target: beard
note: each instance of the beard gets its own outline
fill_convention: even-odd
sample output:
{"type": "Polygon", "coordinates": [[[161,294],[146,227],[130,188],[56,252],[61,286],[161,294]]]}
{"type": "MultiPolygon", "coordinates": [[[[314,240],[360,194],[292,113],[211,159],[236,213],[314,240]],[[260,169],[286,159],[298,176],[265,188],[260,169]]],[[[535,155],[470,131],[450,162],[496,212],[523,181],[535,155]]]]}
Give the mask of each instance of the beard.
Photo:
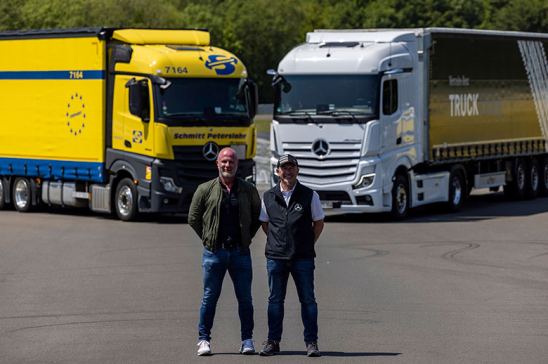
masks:
{"type": "Polygon", "coordinates": [[[225,178],[230,178],[235,177],[236,173],[236,169],[235,169],[231,171],[220,171],[221,176],[225,178]]]}

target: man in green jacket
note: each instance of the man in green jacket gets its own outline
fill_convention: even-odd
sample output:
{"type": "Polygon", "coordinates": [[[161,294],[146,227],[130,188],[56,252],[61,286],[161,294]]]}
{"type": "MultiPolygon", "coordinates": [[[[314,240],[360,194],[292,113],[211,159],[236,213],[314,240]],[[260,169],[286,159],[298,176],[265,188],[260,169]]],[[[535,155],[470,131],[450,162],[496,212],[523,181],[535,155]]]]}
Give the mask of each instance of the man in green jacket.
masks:
{"type": "Polygon", "coordinates": [[[220,151],[216,162],[219,173],[219,177],[199,185],[193,197],[189,211],[188,222],[202,240],[204,247],[202,260],[204,291],[200,309],[198,355],[211,355],[210,336],[216,309],[216,305],[221,292],[223,279],[227,271],[232,279],[237,299],[241,328],[241,339],[240,354],[255,354],[252,334],[254,326],[252,296],[251,297],[252,267],[249,246],[260,225],[259,218],[261,202],[257,189],[251,184],[237,177],[238,159],[235,151],[231,148],[225,148],[220,151]]]}

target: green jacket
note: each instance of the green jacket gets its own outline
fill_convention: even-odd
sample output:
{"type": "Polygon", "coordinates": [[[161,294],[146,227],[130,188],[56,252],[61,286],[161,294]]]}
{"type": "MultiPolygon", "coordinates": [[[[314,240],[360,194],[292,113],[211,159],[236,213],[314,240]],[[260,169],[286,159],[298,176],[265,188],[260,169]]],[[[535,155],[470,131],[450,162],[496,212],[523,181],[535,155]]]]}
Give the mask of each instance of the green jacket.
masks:
{"type": "MultiPolygon", "coordinates": [[[[222,189],[219,177],[207,182],[200,184],[193,196],[188,216],[188,223],[202,240],[204,246],[209,250],[214,251],[219,248],[217,242],[219,229],[220,211],[220,207],[222,199],[222,189]]],[[[239,204],[239,208],[241,236],[241,243],[243,247],[249,247],[252,239],[261,225],[259,218],[261,206],[261,201],[257,189],[251,184],[241,179],[238,179],[237,192],[239,204]]]]}

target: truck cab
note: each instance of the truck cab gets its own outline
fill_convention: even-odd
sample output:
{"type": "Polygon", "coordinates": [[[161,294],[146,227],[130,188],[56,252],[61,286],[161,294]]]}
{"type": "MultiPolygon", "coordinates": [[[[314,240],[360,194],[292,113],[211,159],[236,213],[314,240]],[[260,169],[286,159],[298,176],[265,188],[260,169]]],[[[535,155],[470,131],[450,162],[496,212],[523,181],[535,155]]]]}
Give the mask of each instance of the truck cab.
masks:
{"type": "Polygon", "coordinates": [[[362,31],[316,31],[307,34],[306,43],[295,47],[281,61],[273,79],[275,89],[274,118],[271,129],[272,183],[277,183],[275,169],[276,161],[281,154],[290,153],[299,159],[300,171],[299,180],[317,191],[327,213],[377,212],[393,209],[392,192],[394,170],[400,166],[411,167],[421,156],[420,137],[423,106],[419,102],[419,92],[423,75],[418,64],[416,37],[408,32],[392,31],[377,33],[362,31]]]}
{"type": "MultiPolygon", "coordinates": [[[[124,167],[133,169],[132,176],[140,182],[136,185],[138,210],[177,212],[186,211],[197,185],[217,175],[215,160],[220,149],[230,146],[236,150],[239,160],[239,176],[254,183],[255,127],[253,123],[257,102],[256,87],[248,77],[245,66],[236,56],[224,50],[209,45],[209,32],[194,30],[169,31],[125,29],[114,31],[110,45],[112,72],[111,85],[113,94],[112,111],[112,144],[107,146],[107,165],[115,166],[113,170],[119,179],[124,167]]],[[[118,204],[129,206],[130,201],[123,204],[124,194],[115,192],[114,197],[118,204]]]]}

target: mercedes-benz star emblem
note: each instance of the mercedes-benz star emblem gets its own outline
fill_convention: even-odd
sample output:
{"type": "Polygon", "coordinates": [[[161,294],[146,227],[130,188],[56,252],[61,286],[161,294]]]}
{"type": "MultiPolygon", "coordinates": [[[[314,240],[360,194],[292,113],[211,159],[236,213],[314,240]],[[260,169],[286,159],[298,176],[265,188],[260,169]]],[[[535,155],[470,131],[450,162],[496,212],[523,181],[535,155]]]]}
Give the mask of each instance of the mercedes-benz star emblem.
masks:
{"type": "Polygon", "coordinates": [[[204,146],[202,150],[203,155],[205,159],[209,161],[213,161],[216,159],[219,152],[219,147],[216,143],[212,142],[207,142],[204,146]]]}
{"type": "Polygon", "coordinates": [[[317,139],[312,145],[312,152],[321,157],[323,157],[328,154],[329,150],[329,146],[328,142],[323,139],[317,139]]]}

